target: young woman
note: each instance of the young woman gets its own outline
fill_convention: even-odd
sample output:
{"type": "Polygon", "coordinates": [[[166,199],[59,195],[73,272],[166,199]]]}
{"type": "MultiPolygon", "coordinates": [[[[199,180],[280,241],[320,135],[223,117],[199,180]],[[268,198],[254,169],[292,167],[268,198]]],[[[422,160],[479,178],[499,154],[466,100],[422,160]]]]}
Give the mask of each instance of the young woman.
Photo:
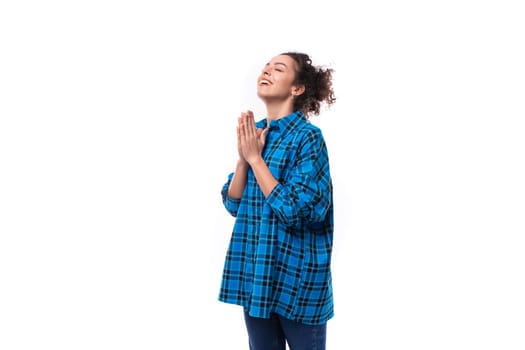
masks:
{"type": "Polygon", "coordinates": [[[243,112],[238,120],[237,137],[239,158],[234,173],[230,174],[222,189],[222,200],[228,212],[236,218],[226,257],[219,300],[243,306],[249,341],[250,350],[284,350],[287,342],[291,350],[324,349],[326,341],[326,322],[334,316],[331,277],[331,258],[333,235],[333,215],[332,184],[330,175],[327,148],[320,129],[307,121],[311,115],[319,115],[322,103],[329,105],[335,102],[332,86],[332,70],[312,65],[310,57],[304,53],[288,52],[274,57],[266,64],[257,80],[257,93],[266,106],[267,118],[255,122],[252,111],[243,112]]]}

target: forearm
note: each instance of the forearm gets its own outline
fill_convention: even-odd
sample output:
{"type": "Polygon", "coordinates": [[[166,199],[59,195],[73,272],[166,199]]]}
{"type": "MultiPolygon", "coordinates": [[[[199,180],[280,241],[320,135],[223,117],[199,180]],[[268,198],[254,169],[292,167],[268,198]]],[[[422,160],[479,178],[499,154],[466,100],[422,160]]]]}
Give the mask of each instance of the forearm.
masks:
{"type": "Polygon", "coordinates": [[[240,159],[237,163],[236,168],[228,189],[228,196],[235,198],[241,198],[247,181],[247,173],[249,165],[245,161],[240,159]]]}
{"type": "Polygon", "coordinates": [[[253,161],[251,161],[250,165],[255,176],[257,182],[259,186],[265,197],[268,197],[272,191],[278,183],[278,182],[272,174],[262,157],[258,157],[253,161]]]}

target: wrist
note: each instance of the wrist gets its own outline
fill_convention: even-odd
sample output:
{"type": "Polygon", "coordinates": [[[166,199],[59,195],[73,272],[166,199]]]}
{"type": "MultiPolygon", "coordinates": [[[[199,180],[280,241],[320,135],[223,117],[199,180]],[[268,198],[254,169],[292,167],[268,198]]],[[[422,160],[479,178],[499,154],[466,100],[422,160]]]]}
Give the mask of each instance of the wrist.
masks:
{"type": "Polygon", "coordinates": [[[263,158],[259,155],[260,156],[256,156],[247,160],[246,160],[250,167],[252,167],[256,166],[262,162],[264,162],[263,158]]]}
{"type": "Polygon", "coordinates": [[[249,165],[247,161],[243,158],[239,158],[237,162],[237,168],[241,170],[246,169],[250,166],[249,165]]]}

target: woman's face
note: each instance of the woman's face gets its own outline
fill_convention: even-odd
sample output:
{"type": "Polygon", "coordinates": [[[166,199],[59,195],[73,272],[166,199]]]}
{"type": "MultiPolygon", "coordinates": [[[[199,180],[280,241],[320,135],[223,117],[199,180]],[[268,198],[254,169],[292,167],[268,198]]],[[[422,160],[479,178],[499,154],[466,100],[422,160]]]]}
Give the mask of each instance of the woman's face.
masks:
{"type": "Polygon", "coordinates": [[[290,98],[296,89],[293,85],[295,77],[295,72],[296,64],[293,58],[287,55],[278,55],[271,59],[264,67],[257,81],[257,95],[264,100],[269,99],[285,99],[290,98]]]}

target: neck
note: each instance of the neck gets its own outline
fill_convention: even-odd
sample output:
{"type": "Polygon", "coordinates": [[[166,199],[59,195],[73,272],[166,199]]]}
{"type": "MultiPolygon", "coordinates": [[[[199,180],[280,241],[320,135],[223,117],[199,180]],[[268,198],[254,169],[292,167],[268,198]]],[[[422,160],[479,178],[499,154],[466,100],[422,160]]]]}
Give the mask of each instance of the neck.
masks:
{"type": "Polygon", "coordinates": [[[276,103],[267,102],[266,104],[267,116],[268,122],[272,120],[277,120],[290,114],[294,111],[293,108],[293,101],[290,99],[284,102],[276,103]]]}

